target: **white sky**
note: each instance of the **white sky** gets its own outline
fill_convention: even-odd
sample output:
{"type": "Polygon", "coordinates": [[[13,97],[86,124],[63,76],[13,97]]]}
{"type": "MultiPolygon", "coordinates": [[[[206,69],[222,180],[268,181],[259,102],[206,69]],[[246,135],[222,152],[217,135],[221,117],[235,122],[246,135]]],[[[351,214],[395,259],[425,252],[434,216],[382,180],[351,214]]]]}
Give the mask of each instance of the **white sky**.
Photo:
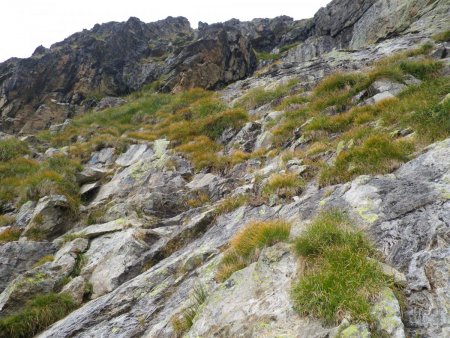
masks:
{"type": "Polygon", "coordinates": [[[112,21],[125,21],[131,16],[135,16],[145,22],[150,22],[166,18],[168,16],[183,16],[188,18],[192,27],[196,28],[198,21],[211,23],[225,21],[232,18],[243,20],[265,17],[271,18],[280,15],[287,15],[297,19],[312,17],[319,8],[326,5],[331,0],[223,0],[219,1],[207,0],[89,0],[2,0],[0,16],[0,62],[12,57],[29,57],[36,47],[40,45],[47,47],[84,28],[90,29],[97,23],[102,23],[112,21]]]}

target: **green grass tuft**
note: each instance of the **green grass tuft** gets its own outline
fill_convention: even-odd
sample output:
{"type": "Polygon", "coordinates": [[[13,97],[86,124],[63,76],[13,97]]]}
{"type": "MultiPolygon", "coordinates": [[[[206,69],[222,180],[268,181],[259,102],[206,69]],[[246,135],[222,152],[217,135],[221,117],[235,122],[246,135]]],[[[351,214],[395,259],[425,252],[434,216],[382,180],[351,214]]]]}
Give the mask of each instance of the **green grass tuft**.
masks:
{"type": "Polygon", "coordinates": [[[291,290],[296,310],[301,314],[323,319],[327,324],[338,324],[346,315],[350,315],[353,320],[371,322],[372,318],[370,312],[371,302],[378,294],[383,287],[390,285],[388,279],[382,272],[376,261],[368,260],[367,256],[373,256],[375,251],[361,232],[356,230],[347,217],[338,211],[332,211],[323,213],[314,220],[309,229],[300,236],[295,242],[295,251],[306,260],[307,267],[304,274],[291,290]]]}
{"type": "Polygon", "coordinates": [[[437,34],[432,37],[434,41],[439,42],[449,42],[450,40],[450,30],[448,30],[437,34]]]}
{"type": "Polygon", "coordinates": [[[19,240],[22,231],[20,228],[16,227],[11,227],[5,230],[0,233],[0,244],[6,242],[10,242],[19,240]]]}
{"type": "Polygon", "coordinates": [[[1,140],[0,143],[0,162],[5,162],[17,157],[22,156],[29,153],[29,151],[28,147],[26,143],[15,138],[8,138],[10,139],[1,140]]]}
{"type": "Polygon", "coordinates": [[[175,332],[176,332],[177,336],[181,336],[191,328],[194,322],[194,319],[199,311],[201,306],[206,300],[208,296],[207,292],[202,285],[194,287],[192,294],[190,296],[190,302],[188,306],[182,312],[179,316],[172,318],[171,322],[175,332]]]}
{"type": "Polygon", "coordinates": [[[288,222],[281,220],[273,220],[269,221],[257,221],[249,223],[239,233],[234,236],[230,242],[230,246],[225,253],[220,263],[216,275],[216,279],[221,282],[227,279],[232,273],[241,269],[254,262],[257,258],[261,249],[272,245],[279,242],[288,240],[291,226],[288,222]]]}
{"type": "Polygon", "coordinates": [[[305,181],[296,174],[290,173],[280,174],[276,173],[271,175],[268,180],[262,191],[263,196],[269,197],[275,194],[280,197],[286,198],[290,198],[298,194],[305,185],[305,181]]]}
{"type": "Polygon", "coordinates": [[[72,297],[66,294],[60,294],[50,293],[35,296],[27,302],[24,308],[13,314],[0,319],[0,338],[22,338],[31,337],[48,327],[55,322],[64,317],[76,308],[76,305],[72,297]]]}

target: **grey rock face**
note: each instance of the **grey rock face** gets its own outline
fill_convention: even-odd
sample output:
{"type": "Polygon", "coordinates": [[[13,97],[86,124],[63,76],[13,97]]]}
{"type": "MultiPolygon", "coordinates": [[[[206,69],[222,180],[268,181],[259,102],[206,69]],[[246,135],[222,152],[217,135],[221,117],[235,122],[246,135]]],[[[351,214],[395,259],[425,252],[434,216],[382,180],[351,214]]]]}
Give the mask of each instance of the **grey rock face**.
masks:
{"type": "Polygon", "coordinates": [[[52,244],[47,242],[11,242],[0,245],[0,292],[2,292],[7,285],[16,277],[20,274],[32,268],[33,266],[41,257],[52,254],[56,251],[56,247],[52,244]]]}
{"type": "Polygon", "coordinates": [[[286,244],[279,244],[263,251],[258,261],[246,268],[233,274],[224,284],[219,286],[209,297],[196,318],[194,325],[187,334],[188,337],[269,337],[284,336],[299,337],[300,332],[302,337],[321,337],[326,336],[333,330],[321,326],[319,322],[302,318],[294,311],[290,298],[290,292],[291,284],[295,277],[297,269],[297,261],[286,244]]]}
{"type": "Polygon", "coordinates": [[[31,222],[25,227],[24,236],[26,236],[33,231],[38,231],[44,234],[48,239],[52,239],[64,233],[70,229],[70,216],[68,211],[70,206],[65,196],[61,195],[52,195],[41,198],[38,202],[31,218],[31,222]]]}

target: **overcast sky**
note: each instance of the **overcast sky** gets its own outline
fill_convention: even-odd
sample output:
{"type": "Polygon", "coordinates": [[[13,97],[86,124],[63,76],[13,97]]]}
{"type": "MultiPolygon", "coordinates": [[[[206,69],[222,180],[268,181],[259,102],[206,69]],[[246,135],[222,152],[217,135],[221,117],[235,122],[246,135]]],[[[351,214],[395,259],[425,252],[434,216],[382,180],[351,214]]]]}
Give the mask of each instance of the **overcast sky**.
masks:
{"type": "Polygon", "coordinates": [[[0,29],[0,62],[12,57],[29,57],[37,46],[42,45],[47,47],[84,28],[90,29],[97,23],[102,23],[112,21],[125,21],[131,16],[135,16],[145,22],[151,22],[171,16],[183,16],[188,18],[192,26],[196,28],[198,21],[213,23],[235,18],[242,20],[265,17],[274,17],[280,15],[287,15],[297,19],[312,17],[319,8],[326,5],[331,0],[223,0],[219,1],[209,0],[161,0],[155,1],[145,0],[2,0],[1,6],[0,29]]]}

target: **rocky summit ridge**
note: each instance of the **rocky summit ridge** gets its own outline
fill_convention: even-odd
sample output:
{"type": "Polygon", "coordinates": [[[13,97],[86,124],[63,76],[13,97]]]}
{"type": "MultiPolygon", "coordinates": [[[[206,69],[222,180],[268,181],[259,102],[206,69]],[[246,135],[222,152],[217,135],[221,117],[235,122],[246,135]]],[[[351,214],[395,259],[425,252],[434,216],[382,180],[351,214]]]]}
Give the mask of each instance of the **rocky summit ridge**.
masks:
{"type": "Polygon", "coordinates": [[[311,19],[295,20],[287,16],[243,22],[235,19],[192,29],[187,19],[178,16],[147,24],[134,17],[123,23],[109,22],[75,34],[49,48],[38,47],[29,59],[12,58],[0,64],[0,338],[31,337],[450,337],[450,4],[447,0],[333,0],[311,19]]]}

